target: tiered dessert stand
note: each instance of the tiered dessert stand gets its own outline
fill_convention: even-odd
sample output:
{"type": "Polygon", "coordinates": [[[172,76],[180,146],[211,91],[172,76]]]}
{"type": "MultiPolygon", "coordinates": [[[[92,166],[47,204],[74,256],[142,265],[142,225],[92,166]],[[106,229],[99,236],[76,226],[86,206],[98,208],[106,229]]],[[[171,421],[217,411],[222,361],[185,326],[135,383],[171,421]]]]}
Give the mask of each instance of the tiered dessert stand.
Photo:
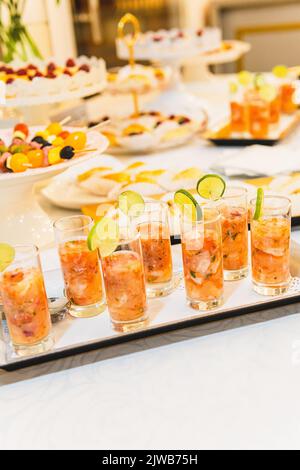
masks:
{"type": "Polygon", "coordinates": [[[135,55],[141,35],[139,20],[133,14],[126,14],[120,21],[118,25],[118,35],[117,46],[128,58],[128,65],[115,72],[115,78],[112,82],[112,86],[107,86],[106,93],[117,95],[126,92],[132,96],[133,112],[119,121],[115,116],[108,125],[103,127],[103,131],[111,141],[110,152],[117,155],[134,155],[155,152],[185,144],[199,132],[205,129],[207,122],[207,113],[202,109],[198,109],[196,114],[190,112],[185,115],[180,107],[170,112],[167,105],[158,109],[152,99],[148,103],[149,112],[144,106],[141,110],[140,101],[140,96],[148,92],[164,92],[159,95],[168,94],[167,88],[173,77],[174,67],[168,66],[144,66],[136,63],[135,55]],[[125,30],[130,25],[133,29],[133,34],[126,34],[125,30]],[[162,77],[155,80],[155,73],[162,77]],[[126,55],[123,49],[128,50],[126,55]]]}
{"type": "MultiPolygon", "coordinates": [[[[196,97],[187,91],[182,78],[181,68],[189,61],[195,61],[201,71],[200,80],[212,79],[213,77],[209,70],[210,65],[222,64],[236,61],[250,50],[250,44],[240,41],[226,41],[227,47],[223,47],[221,39],[218,42],[217,33],[217,28],[208,28],[208,35],[216,35],[212,42],[202,43],[194,38],[195,32],[174,30],[172,31],[164,31],[153,33],[140,34],[140,26],[137,18],[130,14],[126,14],[120,23],[123,27],[122,23],[132,23],[134,29],[133,42],[131,50],[124,40],[123,34],[119,36],[116,43],[117,47],[117,54],[119,58],[124,60],[129,59],[134,56],[138,60],[146,60],[163,68],[170,67],[173,71],[172,75],[173,79],[169,88],[150,105],[156,109],[171,113],[176,112],[179,108],[183,113],[187,113],[196,118],[199,112],[202,112],[203,104],[200,99],[196,97]],[[148,34],[166,35],[166,40],[155,44],[149,44],[147,37],[148,34]],[[180,39],[180,36],[177,41],[168,40],[168,35],[172,34],[186,34],[186,38],[180,39]]],[[[129,40],[129,34],[126,39],[129,40]]]]}

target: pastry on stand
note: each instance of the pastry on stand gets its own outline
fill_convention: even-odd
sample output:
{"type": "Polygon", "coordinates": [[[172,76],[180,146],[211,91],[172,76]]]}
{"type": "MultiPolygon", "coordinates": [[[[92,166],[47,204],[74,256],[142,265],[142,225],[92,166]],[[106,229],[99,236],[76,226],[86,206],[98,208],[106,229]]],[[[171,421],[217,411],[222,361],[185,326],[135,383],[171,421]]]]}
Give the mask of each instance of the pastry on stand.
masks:
{"type": "Polygon", "coordinates": [[[169,85],[172,75],[172,69],[169,67],[162,68],[151,66],[145,66],[140,64],[136,64],[133,66],[130,65],[118,68],[111,69],[108,71],[107,78],[108,82],[106,92],[110,93],[114,95],[121,94],[129,94],[135,92],[138,94],[144,94],[156,91],[162,91],[169,85]]]}
{"type": "Polygon", "coordinates": [[[9,64],[0,63],[0,80],[6,84],[6,101],[3,108],[3,119],[5,119],[5,110],[17,108],[22,117],[22,119],[31,125],[39,125],[44,122],[48,122],[51,111],[51,105],[87,97],[92,96],[104,90],[107,84],[106,67],[104,59],[90,58],[82,56],[75,59],[71,58],[64,62],[59,62],[54,60],[42,61],[35,60],[31,63],[24,63],[19,61],[15,61],[9,64]]]}

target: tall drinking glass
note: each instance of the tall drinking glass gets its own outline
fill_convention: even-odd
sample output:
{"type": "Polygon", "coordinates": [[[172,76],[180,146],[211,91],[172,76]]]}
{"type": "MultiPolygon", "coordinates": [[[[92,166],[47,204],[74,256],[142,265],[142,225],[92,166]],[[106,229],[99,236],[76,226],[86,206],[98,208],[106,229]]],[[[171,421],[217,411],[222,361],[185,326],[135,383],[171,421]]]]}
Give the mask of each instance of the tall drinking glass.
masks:
{"type": "Polygon", "coordinates": [[[65,289],[67,297],[71,304],[69,312],[73,317],[80,318],[90,318],[98,315],[105,310],[105,297],[99,255],[97,250],[92,252],[88,250],[87,239],[88,235],[93,225],[92,219],[87,216],[79,215],[62,218],[55,222],[54,226],[58,245],[59,253],[65,284],[65,289]]]}
{"type": "Polygon", "coordinates": [[[38,248],[34,246],[15,246],[15,261],[1,274],[0,281],[0,290],[2,298],[3,307],[9,329],[11,340],[17,354],[23,356],[45,352],[51,348],[53,343],[50,336],[51,330],[51,322],[43,276],[41,268],[38,248]]]}
{"type": "Polygon", "coordinates": [[[280,122],[281,105],[282,107],[281,99],[281,95],[278,89],[277,92],[276,96],[270,103],[270,123],[273,124],[278,124],[279,120],[280,122]]]}
{"type": "Polygon", "coordinates": [[[249,132],[251,136],[255,139],[263,139],[267,137],[269,132],[270,116],[270,104],[258,97],[254,97],[253,99],[249,100],[248,105],[248,122],[249,132]]]}
{"type": "Polygon", "coordinates": [[[149,297],[159,297],[167,295],[173,290],[173,267],[171,247],[169,221],[169,215],[168,204],[161,202],[146,202],[143,214],[135,219],[135,223],[138,231],[140,233],[147,289],[147,293],[149,297]]]}
{"type": "Polygon", "coordinates": [[[229,98],[230,104],[230,129],[232,133],[244,133],[247,129],[247,117],[246,106],[244,98],[244,87],[241,88],[238,84],[233,83],[233,88],[230,84],[230,94],[229,98]]]}
{"type": "Polygon", "coordinates": [[[242,99],[239,101],[236,99],[230,102],[230,113],[231,117],[230,119],[231,131],[234,133],[241,133],[246,131],[247,125],[247,121],[246,117],[247,117],[245,104],[242,99]]]}
{"type": "Polygon", "coordinates": [[[137,329],[145,325],[148,319],[147,308],[146,289],[144,269],[140,235],[136,229],[132,226],[120,227],[120,231],[118,243],[113,252],[110,254],[101,258],[108,308],[113,326],[116,331],[125,332],[137,329]]]}
{"type": "Polygon", "coordinates": [[[245,188],[233,187],[228,187],[220,203],[221,218],[222,226],[223,254],[224,278],[229,281],[238,280],[247,277],[248,273],[248,204],[247,191],[245,188]]]}
{"type": "Polygon", "coordinates": [[[188,303],[194,310],[210,310],[221,305],[223,300],[223,292],[224,288],[223,275],[223,262],[222,241],[221,220],[220,213],[217,207],[210,205],[201,207],[204,215],[203,221],[197,222],[182,220],[182,250],[185,284],[186,292],[188,303]]]}
{"type": "Polygon", "coordinates": [[[284,293],[288,290],[291,277],[290,274],[290,248],[291,226],[291,201],[284,197],[266,196],[264,203],[263,213],[259,220],[254,220],[253,216],[255,213],[256,199],[251,201],[251,240],[252,262],[252,274],[254,290],[258,293],[264,295],[276,295],[284,293]]]}

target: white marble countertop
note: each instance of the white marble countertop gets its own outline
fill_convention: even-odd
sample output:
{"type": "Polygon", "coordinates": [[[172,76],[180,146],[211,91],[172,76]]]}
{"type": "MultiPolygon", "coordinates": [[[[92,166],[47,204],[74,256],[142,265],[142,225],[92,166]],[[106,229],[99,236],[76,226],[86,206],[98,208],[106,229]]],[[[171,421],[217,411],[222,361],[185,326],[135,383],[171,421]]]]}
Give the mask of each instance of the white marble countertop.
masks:
{"type": "MultiPolygon", "coordinates": [[[[137,341],[11,373],[0,372],[0,449],[233,449],[300,449],[300,304],[191,328],[137,341]]],[[[293,237],[300,241],[300,232],[294,232],[293,237]]]]}

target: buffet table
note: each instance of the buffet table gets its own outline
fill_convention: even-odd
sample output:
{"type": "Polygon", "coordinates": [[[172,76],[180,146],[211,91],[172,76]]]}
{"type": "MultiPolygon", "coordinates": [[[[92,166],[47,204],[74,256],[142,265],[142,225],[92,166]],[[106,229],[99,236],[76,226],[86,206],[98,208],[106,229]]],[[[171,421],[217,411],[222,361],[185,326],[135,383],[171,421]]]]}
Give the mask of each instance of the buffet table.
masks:
{"type": "MultiPolygon", "coordinates": [[[[300,336],[298,332],[300,321],[300,304],[289,306],[177,331],[61,360],[12,373],[0,372],[0,449],[49,449],[167,449],[294,448],[299,446],[300,407],[299,403],[300,385],[299,373],[300,359],[300,336]]],[[[205,169],[209,159],[219,159],[221,150],[200,143],[176,151],[175,159],[168,151],[164,157],[174,164],[180,156],[205,169]]],[[[70,212],[50,206],[38,191],[37,199],[53,219],[70,212]]],[[[57,268],[57,259],[45,250],[43,254],[43,267],[46,272],[57,268]]],[[[293,238],[300,243],[300,232],[294,231],[293,238]]]]}

